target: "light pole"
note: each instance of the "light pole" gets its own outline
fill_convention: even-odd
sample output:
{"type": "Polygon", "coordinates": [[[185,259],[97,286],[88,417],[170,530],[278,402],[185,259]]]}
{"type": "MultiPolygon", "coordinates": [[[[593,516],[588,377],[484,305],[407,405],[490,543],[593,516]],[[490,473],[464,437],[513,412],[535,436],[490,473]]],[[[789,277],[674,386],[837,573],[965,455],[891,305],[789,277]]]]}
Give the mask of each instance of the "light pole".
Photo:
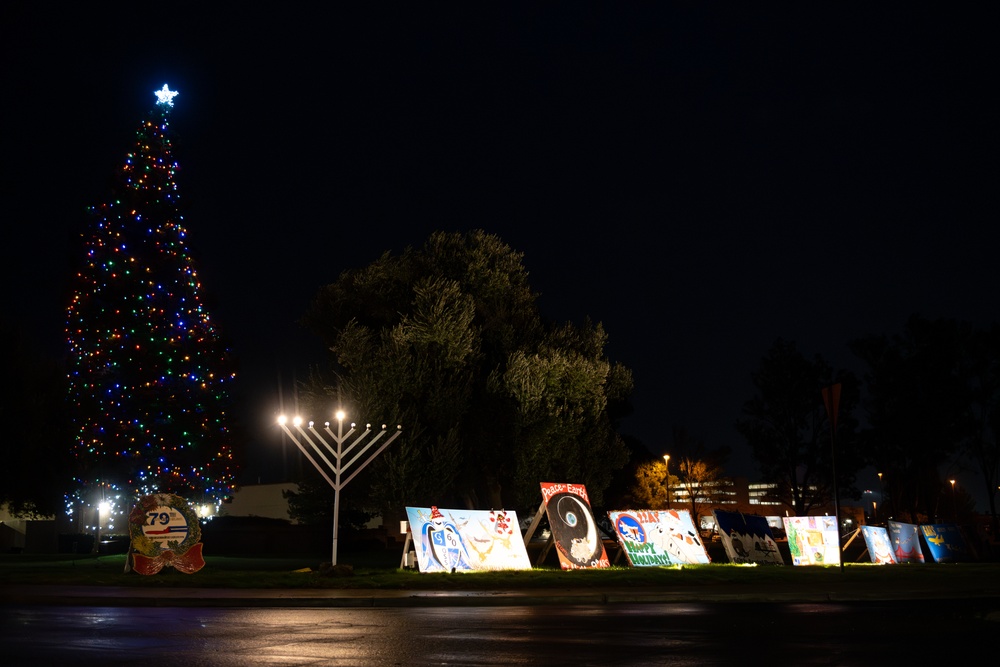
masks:
{"type": "Polygon", "coordinates": [[[837,527],[838,547],[838,556],[841,574],[844,572],[843,555],[839,509],[839,494],[836,467],[836,446],[837,424],[839,409],[839,402],[841,391],[841,383],[836,383],[827,387],[822,388],[821,392],[829,420],[831,433],[831,472],[835,518],[837,527]]]}
{"type": "Polygon", "coordinates": [[[336,435],[330,428],[330,422],[325,422],[322,433],[315,428],[312,420],[305,428],[300,417],[293,418],[294,433],[288,426],[288,419],[282,414],[278,419],[278,424],[334,490],[333,536],[331,566],[335,566],[337,562],[338,530],[340,499],[340,491],[362,470],[401,434],[401,426],[397,425],[396,430],[345,479],[341,476],[375,444],[386,435],[386,426],[382,424],[382,430],[366,442],[354,456],[345,462],[345,458],[372,433],[371,424],[366,424],[365,431],[357,435],[352,443],[344,447],[345,441],[356,433],[356,425],[351,423],[349,432],[343,433],[343,422],[345,415],[342,410],[338,410],[335,416],[337,421],[337,430],[336,435]],[[310,448],[326,466],[319,463],[310,452],[310,448]],[[323,433],[332,441],[333,445],[328,442],[323,433]],[[327,470],[333,474],[332,479],[327,470]]]}
{"type": "Polygon", "coordinates": [[[100,555],[100,547],[102,536],[102,528],[111,507],[111,506],[106,500],[102,500],[98,505],[96,533],[96,537],[94,546],[93,553],[100,555]]]}
{"type": "Polygon", "coordinates": [[[956,524],[958,519],[957,510],[957,503],[955,495],[955,487],[956,479],[950,479],[949,481],[951,485],[951,492],[953,504],[953,517],[956,524]]]}
{"type": "Polygon", "coordinates": [[[879,484],[880,494],[879,501],[883,508],[883,515],[884,513],[884,507],[885,501],[884,496],[883,473],[878,471],[877,475],[879,479],[879,484]]]}
{"type": "Polygon", "coordinates": [[[669,464],[670,454],[664,454],[663,457],[665,462],[666,472],[666,489],[667,495],[666,506],[669,511],[671,508],[671,490],[669,470],[669,464]]]}

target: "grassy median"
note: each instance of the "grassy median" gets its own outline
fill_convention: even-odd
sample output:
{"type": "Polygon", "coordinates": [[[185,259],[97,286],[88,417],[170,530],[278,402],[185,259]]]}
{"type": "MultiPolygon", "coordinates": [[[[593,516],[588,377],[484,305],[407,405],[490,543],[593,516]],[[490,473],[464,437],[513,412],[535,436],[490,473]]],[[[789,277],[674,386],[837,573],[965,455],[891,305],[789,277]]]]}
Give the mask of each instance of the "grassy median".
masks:
{"type": "Polygon", "coordinates": [[[362,555],[338,560],[352,565],[349,571],[338,575],[324,574],[318,565],[308,559],[205,556],[206,567],[190,575],[168,568],[151,577],[125,571],[125,555],[87,556],[51,555],[0,555],[0,585],[35,584],[74,586],[180,587],[258,589],[265,588],[309,589],[470,590],[598,588],[648,588],[703,587],[716,590],[809,588],[842,589],[848,587],[877,595],[881,591],[888,593],[904,588],[936,595],[1000,595],[1000,563],[896,565],[883,566],[853,563],[841,567],[745,566],[718,563],[678,567],[614,567],[598,570],[563,571],[550,565],[525,571],[422,573],[387,563],[388,556],[375,555],[366,560],[362,555]]]}

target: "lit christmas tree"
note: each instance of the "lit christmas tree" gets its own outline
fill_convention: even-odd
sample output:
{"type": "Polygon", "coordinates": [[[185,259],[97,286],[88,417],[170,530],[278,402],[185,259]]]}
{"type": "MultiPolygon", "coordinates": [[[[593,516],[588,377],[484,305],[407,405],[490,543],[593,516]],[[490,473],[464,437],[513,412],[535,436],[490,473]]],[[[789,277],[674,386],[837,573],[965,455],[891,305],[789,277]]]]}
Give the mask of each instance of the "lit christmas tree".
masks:
{"type": "Polygon", "coordinates": [[[68,311],[69,382],[76,437],[75,450],[78,467],[75,488],[68,496],[68,510],[79,511],[78,525],[92,516],[98,506],[102,529],[115,528],[113,519],[127,513],[139,496],[154,493],[175,493],[210,512],[233,491],[237,468],[233,455],[233,434],[229,423],[230,387],[235,376],[233,360],[203,306],[197,273],[186,242],[175,177],[178,167],[172,155],[168,118],[176,93],[165,86],[157,92],[158,104],[138,129],[135,147],[119,170],[109,202],[91,209],[92,222],[83,236],[84,256],[68,311]]]}

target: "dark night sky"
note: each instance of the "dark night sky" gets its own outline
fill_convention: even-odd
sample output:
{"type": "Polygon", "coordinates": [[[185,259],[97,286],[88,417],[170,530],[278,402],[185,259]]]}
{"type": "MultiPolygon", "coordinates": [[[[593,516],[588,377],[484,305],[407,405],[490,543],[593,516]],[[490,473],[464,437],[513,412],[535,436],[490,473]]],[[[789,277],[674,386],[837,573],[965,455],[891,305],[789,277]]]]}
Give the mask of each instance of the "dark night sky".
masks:
{"type": "Polygon", "coordinates": [[[666,449],[672,426],[682,425],[709,444],[733,446],[732,472],[754,475],[748,452],[733,425],[752,390],[750,374],[778,336],[839,366],[855,368],[846,342],[861,335],[899,332],[911,313],[988,324],[997,320],[997,167],[997,41],[984,14],[929,5],[868,3],[765,11],[722,3],[570,3],[488,13],[456,3],[318,10],[274,3],[78,4],[57,10],[15,1],[2,9],[4,204],[7,223],[5,313],[24,322],[44,350],[60,354],[67,273],[85,206],[100,203],[141,119],[164,82],[179,92],[172,120],[188,229],[212,313],[242,361],[246,408],[257,416],[257,457],[273,443],[278,376],[287,381],[320,357],[318,344],[294,324],[319,286],[387,251],[421,244],[431,232],[483,228],[522,252],[545,315],[557,320],[598,319],[610,334],[609,355],[635,370],[635,413],[624,426],[656,453],[666,449]]]}

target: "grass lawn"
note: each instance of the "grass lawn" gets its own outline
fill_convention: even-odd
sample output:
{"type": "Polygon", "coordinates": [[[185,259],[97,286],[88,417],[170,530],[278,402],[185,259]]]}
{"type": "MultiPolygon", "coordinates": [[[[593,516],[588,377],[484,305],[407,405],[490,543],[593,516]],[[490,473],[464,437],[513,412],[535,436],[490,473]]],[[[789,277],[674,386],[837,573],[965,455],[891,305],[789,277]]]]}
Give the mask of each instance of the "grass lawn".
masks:
{"type": "Polygon", "coordinates": [[[834,590],[850,588],[875,595],[903,588],[940,595],[1000,595],[1000,563],[896,565],[882,566],[853,563],[841,567],[741,566],[720,563],[679,567],[614,567],[598,570],[561,571],[558,567],[546,566],[527,571],[428,573],[398,569],[398,555],[378,554],[347,554],[338,561],[352,564],[353,573],[345,576],[323,576],[318,570],[318,564],[306,558],[260,558],[205,555],[206,567],[190,576],[168,568],[153,577],[124,572],[125,555],[84,556],[58,555],[0,555],[0,586],[18,584],[79,585],[145,587],[258,588],[283,588],[465,590],[600,588],[630,588],[723,587],[730,591],[745,587],[781,589],[785,587],[834,590]]]}

